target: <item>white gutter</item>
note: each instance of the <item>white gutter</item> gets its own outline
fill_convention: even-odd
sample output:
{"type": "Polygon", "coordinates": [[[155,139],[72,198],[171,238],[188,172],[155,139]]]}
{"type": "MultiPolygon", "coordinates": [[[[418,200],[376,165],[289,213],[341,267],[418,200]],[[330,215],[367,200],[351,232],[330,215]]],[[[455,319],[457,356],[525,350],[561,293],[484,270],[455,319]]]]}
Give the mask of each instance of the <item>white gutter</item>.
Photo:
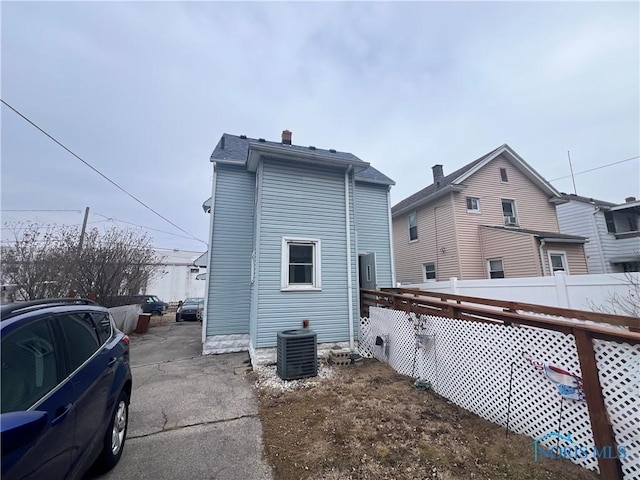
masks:
{"type": "Polygon", "coordinates": [[[545,262],[543,250],[545,245],[545,239],[541,238],[540,240],[540,244],[539,251],[542,269],[543,276],[547,276],[546,269],[546,262],[545,262]]]}
{"type": "Polygon", "coordinates": [[[349,312],[348,316],[349,320],[349,347],[351,352],[354,352],[354,341],[353,318],[353,290],[351,256],[351,236],[349,190],[349,173],[353,170],[353,166],[350,164],[345,173],[345,213],[346,235],[347,258],[348,288],[348,304],[349,312]]]}
{"type": "Polygon", "coordinates": [[[214,213],[217,176],[217,164],[214,160],[213,164],[212,191],[210,210],[210,225],[208,242],[209,240],[208,257],[207,261],[208,265],[205,287],[205,295],[201,337],[203,346],[206,340],[206,336],[208,316],[208,312],[210,277],[213,271],[211,267],[213,235],[214,213]]]}
{"type": "Polygon", "coordinates": [[[391,286],[395,288],[396,286],[395,262],[394,257],[393,234],[392,221],[391,205],[390,194],[390,186],[387,192],[388,214],[388,231],[389,235],[390,255],[390,261],[392,282],[391,286]]]}

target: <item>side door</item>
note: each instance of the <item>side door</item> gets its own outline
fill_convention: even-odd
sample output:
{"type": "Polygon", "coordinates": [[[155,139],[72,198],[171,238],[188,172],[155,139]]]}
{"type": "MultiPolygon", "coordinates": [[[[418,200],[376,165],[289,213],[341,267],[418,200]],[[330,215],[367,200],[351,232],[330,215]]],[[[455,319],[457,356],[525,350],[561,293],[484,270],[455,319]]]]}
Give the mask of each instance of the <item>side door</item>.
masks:
{"type": "Polygon", "coordinates": [[[377,289],[376,272],[376,262],[375,253],[368,253],[359,257],[360,263],[360,284],[361,288],[374,290],[377,289]]]}
{"type": "Polygon", "coordinates": [[[75,311],[57,315],[56,318],[67,346],[67,359],[72,383],[77,394],[76,407],[76,427],[74,443],[75,452],[71,466],[72,472],[80,472],[92,464],[101,448],[109,417],[107,408],[114,369],[110,362],[109,351],[104,348],[104,342],[90,312],[75,311]]]}
{"type": "MultiPolygon", "coordinates": [[[[66,376],[65,361],[60,337],[56,332],[52,317],[40,317],[13,328],[3,329],[0,349],[1,363],[1,418],[12,412],[36,411],[47,413],[42,430],[23,439],[26,443],[14,441],[13,445],[2,443],[2,479],[45,478],[53,480],[66,478],[70,467],[75,429],[75,392],[72,384],[66,376]]],[[[3,427],[3,439],[6,433],[3,427]]]]}

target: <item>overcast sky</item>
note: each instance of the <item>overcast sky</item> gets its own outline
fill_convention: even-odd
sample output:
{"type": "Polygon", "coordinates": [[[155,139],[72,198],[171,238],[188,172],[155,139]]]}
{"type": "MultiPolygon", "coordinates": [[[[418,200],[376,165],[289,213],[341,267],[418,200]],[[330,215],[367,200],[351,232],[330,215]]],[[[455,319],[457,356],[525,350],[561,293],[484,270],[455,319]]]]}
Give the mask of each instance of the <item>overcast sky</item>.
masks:
{"type": "MultiPolygon", "coordinates": [[[[211,193],[211,152],[223,132],[279,140],[282,129],[293,130],[293,143],[352,152],[395,180],[393,204],[432,182],[431,165],[442,163],[445,175],[506,142],[560,191],[573,192],[570,174],[566,150],[571,152],[578,194],[618,203],[631,194],[640,197],[640,161],[635,159],[588,173],[578,173],[640,155],[639,3],[224,3],[59,3],[1,2],[1,97],[84,159],[192,235],[206,242],[209,218],[200,206],[211,193]]],[[[103,226],[111,218],[186,236],[121,192],[2,105],[2,221],[33,220],[81,224],[84,206],[91,207],[90,226],[103,226]],[[76,212],[11,212],[17,210],[72,210],[76,212]]],[[[157,247],[204,251],[202,242],[150,230],[157,247]]]]}

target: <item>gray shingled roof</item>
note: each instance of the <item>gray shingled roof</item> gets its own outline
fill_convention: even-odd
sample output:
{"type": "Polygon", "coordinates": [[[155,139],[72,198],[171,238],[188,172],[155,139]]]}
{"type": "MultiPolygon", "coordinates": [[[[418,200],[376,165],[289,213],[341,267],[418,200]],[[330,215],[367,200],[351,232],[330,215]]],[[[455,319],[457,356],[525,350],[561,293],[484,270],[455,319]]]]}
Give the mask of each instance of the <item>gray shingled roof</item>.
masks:
{"type": "Polygon", "coordinates": [[[553,241],[553,239],[562,240],[573,240],[577,243],[584,243],[587,239],[586,237],[564,234],[555,232],[551,232],[541,231],[519,228],[508,227],[500,226],[482,225],[483,227],[515,233],[523,233],[532,235],[544,239],[553,241]]]}
{"type": "Polygon", "coordinates": [[[438,186],[434,183],[413,194],[392,207],[392,213],[402,210],[402,209],[429,197],[438,191],[448,186],[456,179],[461,176],[498,150],[506,145],[502,145],[479,158],[464,166],[441,179],[438,186]]]}
{"type": "MultiPolygon", "coordinates": [[[[284,145],[278,142],[268,141],[263,142],[258,139],[250,138],[224,133],[215,148],[211,156],[211,161],[218,160],[237,161],[240,163],[246,162],[248,155],[250,143],[259,143],[283,149],[283,153],[294,152],[298,152],[308,154],[316,154],[333,157],[340,160],[354,164],[362,163],[366,165],[368,164],[351,153],[317,148],[312,148],[296,145],[284,145]]],[[[395,185],[394,181],[371,166],[367,166],[364,170],[356,172],[355,176],[356,180],[391,185],[395,185]]]]}

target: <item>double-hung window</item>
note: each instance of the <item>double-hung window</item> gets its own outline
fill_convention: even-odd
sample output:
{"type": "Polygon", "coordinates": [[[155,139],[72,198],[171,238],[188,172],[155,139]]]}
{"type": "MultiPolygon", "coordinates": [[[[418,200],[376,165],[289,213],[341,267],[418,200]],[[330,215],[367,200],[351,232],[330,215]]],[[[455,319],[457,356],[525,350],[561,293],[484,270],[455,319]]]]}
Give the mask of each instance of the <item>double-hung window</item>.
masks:
{"type": "Polygon", "coordinates": [[[472,213],[480,213],[480,202],[479,198],[473,197],[466,197],[466,200],[467,212],[472,213]]]}
{"type": "Polygon", "coordinates": [[[409,241],[415,241],[418,239],[417,222],[417,215],[414,211],[414,213],[409,214],[408,218],[409,234],[409,241]]]}
{"type": "Polygon", "coordinates": [[[565,252],[549,252],[549,261],[552,274],[558,271],[563,271],[569,274],[568,269],[567,260],[565,252]]]}
{"type": "Polygon", "coordinates": [[[491,259],[487,261],[488,270],[489,274],[489,278],[494,279],[501,278],[505,278],[503,263],[502,259],[491,259]]]}
{"type": "Polygon", "coordinates": [[[504,220],[504,224],[507,226],[518,226],[518,221],[516,212],[515,201],[513,200],[501,199],[504,220]]]}
{"type": "Polygon", "coordinates": [[[282,241],[282,257],[281,290],[317,290],[321,289],[320,247],[320,239],[296,238],[284,237],[282,241]]]}
{"type": "Polygon", "coordinates": [[[432,280],[436,280],[436,268],[435,263],[427,263],[423,264],[423,276],[425,281],[432,280]]]}

